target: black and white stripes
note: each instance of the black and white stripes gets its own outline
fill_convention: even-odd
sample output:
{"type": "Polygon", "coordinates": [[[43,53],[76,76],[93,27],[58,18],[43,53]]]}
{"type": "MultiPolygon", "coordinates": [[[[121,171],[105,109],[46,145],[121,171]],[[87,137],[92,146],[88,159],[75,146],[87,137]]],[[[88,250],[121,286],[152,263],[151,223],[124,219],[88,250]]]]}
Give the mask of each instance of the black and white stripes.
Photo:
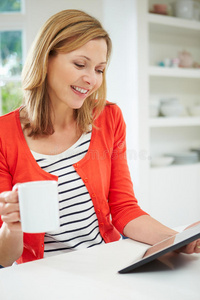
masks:
{"type": "Polygon", "coordinates": [[[56,155],[45,155],[36,153],[32,151],[32,153],[40,167],[47,172],[55,175],[59,177],[58,182],[59,200],[60,222],[60,228],[56,231],[45,233],[45,242],[44,257],[61,253],[72,250],[85,248],[100,244],[104,242],[100,234],[99,229],[98,222],[91,198],[84,183],[73,167],[73,165],[82,159],[85,155],[87,153],[91,137],[91,132],[83,134],[77,142],[63,153],[56,155]]]}

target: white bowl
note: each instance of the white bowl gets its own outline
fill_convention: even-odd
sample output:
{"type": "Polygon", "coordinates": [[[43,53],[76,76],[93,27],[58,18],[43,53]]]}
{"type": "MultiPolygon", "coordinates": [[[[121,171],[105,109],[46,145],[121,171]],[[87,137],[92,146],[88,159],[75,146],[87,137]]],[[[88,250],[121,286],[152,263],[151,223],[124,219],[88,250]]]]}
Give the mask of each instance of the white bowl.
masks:
{"type": "Polygon", "coordinates": [[[174,160],[174,157],[168,156],[164,157],[166,156],[160,156],[152,158],[151,162],[151,166],[154,167],[163,167],[168,166],[172,164],[174,160]]]}
{"type": "Polygon", "coordinates": [[[174,157],[174,164],[190,164],[197,163],[199,159],[198,154],[197,152],[191,151],[185,151],[181,152],[170,153],[167,155],[172,155],[170,156],[174,157]]]}
{"type": "Polygon", "coordinates": [[[182,115],[184,112],[184,107],[180,104],[163,104],[160,109],[161,113],[163,116],[172,117],[176,117],[182,115]]]}

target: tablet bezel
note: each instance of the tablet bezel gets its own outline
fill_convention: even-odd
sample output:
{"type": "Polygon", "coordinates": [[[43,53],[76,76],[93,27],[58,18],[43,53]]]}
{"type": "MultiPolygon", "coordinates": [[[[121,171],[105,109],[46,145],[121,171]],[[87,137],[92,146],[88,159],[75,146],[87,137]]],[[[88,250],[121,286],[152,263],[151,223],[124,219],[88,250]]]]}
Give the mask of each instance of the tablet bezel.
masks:
{"type": "Polygon", "coordinates": [[[196,225],[191,227],[187,229],[156,244],[148,248],[142,258],[136,261],[132,264],[118,271],[120,274],[132,272],[138,268],[138,267],[143,266],[148,263],[153,261],[153,260],[157,259],[162,256],[169,252],[177,250],[182,247],[199,238],[200,238],[200,223],[196,225]],[[167,241],[176,237],[178,241],[171,245],[167,247],[165,247],[158,251],[146,257],[145,256],[145,255],[149,250],[158,245],[161,245],[167,241]],[[187,237],[184,236],[187,235],[187,237]]]}

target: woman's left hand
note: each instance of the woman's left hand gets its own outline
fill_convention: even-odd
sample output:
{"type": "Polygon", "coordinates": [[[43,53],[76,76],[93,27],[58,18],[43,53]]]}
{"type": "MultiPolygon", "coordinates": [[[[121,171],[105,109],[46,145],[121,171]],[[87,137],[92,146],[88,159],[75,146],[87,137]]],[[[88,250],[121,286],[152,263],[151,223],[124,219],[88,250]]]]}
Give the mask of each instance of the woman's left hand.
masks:
{"type": "Polygon", "coordinates": [[[189,254],[196,253],[200,253],[200,239],[198,239],[194,241],[183,247],[178,250],[178,252],[181,252],[189,254]]]}
{"type": "MultiPolygon", "coordinates": [[[[200,253],[200,239],[198,239],[194,241],[183,247],[178,250],[178,252],[182,252],[188,254],[196,253],[200,253]]],[[[199,224],[200,224],[200,220],[199,222],[197,222],[191,225],[184,229],[187,229],[199,224]]]]}

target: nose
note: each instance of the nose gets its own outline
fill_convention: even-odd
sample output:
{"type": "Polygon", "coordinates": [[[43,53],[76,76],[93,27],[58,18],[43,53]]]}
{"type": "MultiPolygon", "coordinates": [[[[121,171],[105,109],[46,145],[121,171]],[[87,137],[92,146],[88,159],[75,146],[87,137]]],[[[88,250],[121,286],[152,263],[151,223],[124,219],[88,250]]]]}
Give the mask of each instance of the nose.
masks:
{"type": "Polygon", "coordinates": [[[83,80],[88,84],[91,86],[95,86],[97,82],[97,75],[95,71],[89,71],[83,76],[83,80]]]}

